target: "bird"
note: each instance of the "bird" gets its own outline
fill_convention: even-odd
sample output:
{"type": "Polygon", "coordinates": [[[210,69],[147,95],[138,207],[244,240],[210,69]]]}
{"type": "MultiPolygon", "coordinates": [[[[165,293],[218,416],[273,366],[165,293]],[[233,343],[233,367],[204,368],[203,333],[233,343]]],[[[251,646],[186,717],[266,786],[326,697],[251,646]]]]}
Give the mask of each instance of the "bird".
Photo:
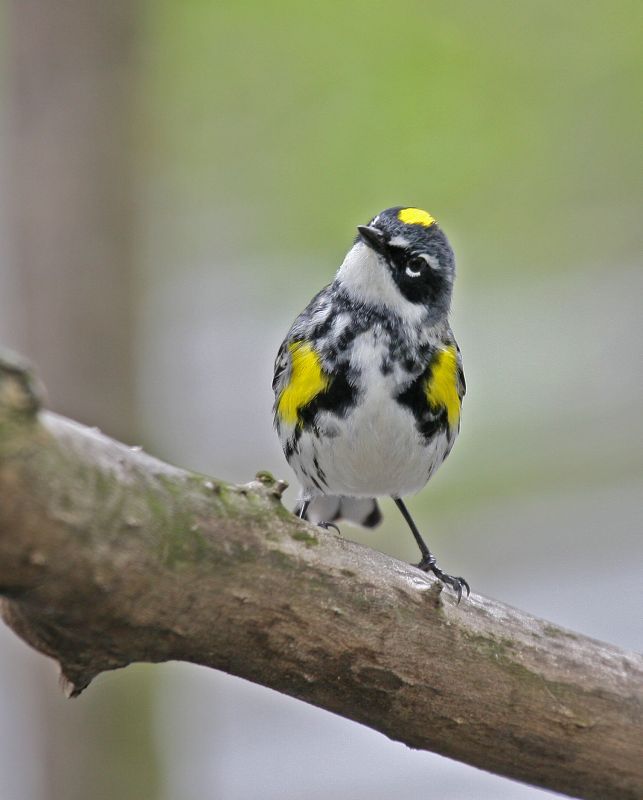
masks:
{"type": "Polygon", "coordinates": [[[342,520],[372,529],[383,519],[376,498],[392,497],[421,551],[420,570],[431,573],[456,593],[458,602],[470,589],[467,580],[441,571],[402,498],[423,488],[449,454],[460,429],[461,406],[466,389],[461,352],[448,321],[455,273],[455,255],[444,232],[430,213],[418,207],[395,206],[380,212],[365,225],[358,225],[354,240],[332,282],[318,292],[292,324],[276,355],[272,386],[274,393],[274,424],[286,458],[302,488],[293,513],[327,529],[342,520]]]}

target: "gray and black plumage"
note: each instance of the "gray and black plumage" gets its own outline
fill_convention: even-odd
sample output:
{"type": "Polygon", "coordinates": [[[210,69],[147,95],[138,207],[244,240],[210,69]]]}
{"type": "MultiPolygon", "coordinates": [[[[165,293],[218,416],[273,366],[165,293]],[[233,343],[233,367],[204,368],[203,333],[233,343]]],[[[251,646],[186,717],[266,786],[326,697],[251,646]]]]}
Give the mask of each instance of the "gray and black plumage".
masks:
{"type": "Polygon", "coordinates": [[[373,528],[382,518],[375,497],[392,496],[409,525],[423,556],[419,568],[432,572],[460,594],[470,588],[465,580],[441,572],[401,499],[422,489],[450,452],[460,427],[460,410],[465,387],[461,355],[448,321],[455,267],[454,255],[446,236],[429,213],[417,208],[395,207],[381,212],[365,226],[358,226],[358,235],[331,284],[322,289],[296,319],[277,353],[273,382],[275,425],[287,459],[302,487],[295,513],[324,526],[341,519],[373,528]]]}

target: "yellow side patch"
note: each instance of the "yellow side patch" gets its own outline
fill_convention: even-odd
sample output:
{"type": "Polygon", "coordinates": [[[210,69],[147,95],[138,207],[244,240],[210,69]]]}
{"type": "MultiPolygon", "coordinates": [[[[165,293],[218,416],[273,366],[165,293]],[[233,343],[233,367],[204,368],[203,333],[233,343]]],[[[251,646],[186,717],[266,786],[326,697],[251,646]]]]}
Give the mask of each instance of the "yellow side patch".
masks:
{"type": "Polygon", "coordinates": [[[299,411],[314,399],[318,394],[327,389],[330,383],[330,378],[323,372],[319,358],[309,343],[302,341],[295,341],[288,346],[291,357],[291,373],[289,383],[282,391],[279,397],[277,409],[279,415],[283,421],[289,424],[297,424],[299,411]]]}
{"type": "Polygon", "coordinates": [[[426,396],[429,403],[435,409],[446,408],[449,426],[457,425],[460,415],[461,403],[458,391],[458,374],[457,351],[453,344],[445,349],[440,351],[433,361],[431,372],[426,388],[426,396]]]}
{"type": "Polygon", "coordinates": [[[416,208],[403,208],[398,213],[398,219],[406,224],[417,224],[427,227],[429,227],[437,222],[432,215],[422,209],[416,208]]]}

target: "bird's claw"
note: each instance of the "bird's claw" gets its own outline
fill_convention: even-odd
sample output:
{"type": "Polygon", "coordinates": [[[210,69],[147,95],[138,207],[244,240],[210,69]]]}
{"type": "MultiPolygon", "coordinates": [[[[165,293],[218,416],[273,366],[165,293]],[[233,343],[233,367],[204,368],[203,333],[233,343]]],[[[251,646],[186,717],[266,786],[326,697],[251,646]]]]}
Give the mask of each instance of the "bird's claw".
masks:
{"type": "Polygon", "coordinates": [[[423,558],[417,566],[424,572],[432,572],[440,581],[449,586],[454,590],[457,596],[457,603],[460,603],[464,589],[468,598],[470,594],[470,588],[468,582],[462,576],[452,576],[445,573],[437,566],[433,557],[423,558]]]}
{"type": "Polygon", "coordinates": [[[327,530],[331,528],[335,530],[341,536],[341,532],[337,525],[331,522],[321,521],[317,523],[320,528],[327,530]]]}

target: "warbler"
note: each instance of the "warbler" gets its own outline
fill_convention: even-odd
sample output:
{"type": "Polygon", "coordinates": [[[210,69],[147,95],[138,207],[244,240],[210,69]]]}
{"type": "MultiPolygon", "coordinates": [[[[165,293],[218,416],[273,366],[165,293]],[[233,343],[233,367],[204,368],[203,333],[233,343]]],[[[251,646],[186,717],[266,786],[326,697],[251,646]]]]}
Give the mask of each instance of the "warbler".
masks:
{"type": "Polygon", "coordinates": [[[448,455],[459,431],[461,406],[466,388],[460,351],[448,321],[456,263],[448,239],[431,214],[419,208],[398,206],[382,211],[366,225],[357,226],[357,235],[333,281],[319,292],[296,319],[278,351],[274,368],[274,422],[287,460],[302,486],[294,513],[327,529],[340,519],[373,528],[382,520],[376,497],[392,496],[422,552],[418,567],[453,588],[460,601],[463,589],[469,594],[468,581],[441,571],[401,498],[422,489],[448,455]]]}

